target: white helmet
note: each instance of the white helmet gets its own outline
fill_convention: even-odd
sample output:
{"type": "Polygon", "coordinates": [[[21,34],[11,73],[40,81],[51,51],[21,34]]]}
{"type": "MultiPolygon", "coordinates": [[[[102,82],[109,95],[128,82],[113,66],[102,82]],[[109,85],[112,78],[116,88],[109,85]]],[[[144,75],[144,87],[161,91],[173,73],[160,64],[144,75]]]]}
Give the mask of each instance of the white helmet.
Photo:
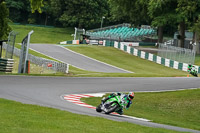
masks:
{"type": "Polygon", "coordinates": [[[134,92],[129,92],[128,97],[131,101],[133,99],[135,95],[134,96],[134,92]]]}

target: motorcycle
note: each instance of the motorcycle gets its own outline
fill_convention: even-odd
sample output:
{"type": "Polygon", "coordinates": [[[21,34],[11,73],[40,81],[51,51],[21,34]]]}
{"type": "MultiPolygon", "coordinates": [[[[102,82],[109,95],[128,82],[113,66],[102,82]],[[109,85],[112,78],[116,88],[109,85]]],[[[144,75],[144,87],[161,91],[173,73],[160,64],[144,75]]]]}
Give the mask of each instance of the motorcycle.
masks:
{"type": "Polygon", "coordinates": [[[194,66],[192,66],[189,72],[191,74],[196,77],[198,77],[198,73],[196,67],[194,66]]]}
{"type": "MultiPolygon", "coordinates": [[[[120,96],[115,96],[111,98],[106,101],[105,100],[105,104],[103,101],[99,106],[96,107],[96,111],[98,112],[102,112],[102,111],[106,113],[104,114],[109,114],[113,112],[116,112],[121,109],[126,107],[127,103],[126,97],[124,94],[120,96]]],[[[103,97],[102,101],[105,99],[103,97]]]]}

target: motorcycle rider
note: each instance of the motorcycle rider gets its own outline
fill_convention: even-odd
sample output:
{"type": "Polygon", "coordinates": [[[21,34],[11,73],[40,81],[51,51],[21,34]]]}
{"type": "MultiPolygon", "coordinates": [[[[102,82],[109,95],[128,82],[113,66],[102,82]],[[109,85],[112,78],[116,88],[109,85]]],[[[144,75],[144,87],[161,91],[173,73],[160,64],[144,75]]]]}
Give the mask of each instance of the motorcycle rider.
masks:
{"type": "MultiPolygon", "coordinates": [[[[134,92],[129,92],[128,94],[124,94],[119,92],[115,93],[110,94],[107,98],[102,99],[102,103],[105,103],[107,100],[116,96],[123,96],[125,100],[126,99],[128,101],[126,107],[126,109],[128,109],[132,103],[132,99],[134,98],[134,92]]],[[[123,108],[122,108],[118,110],[117,113],[121,115],[123,114],[123,108]]]]}
{"type": "Polygon", "coordinates": [[[188,72],[190,72],[192,68],[192,65],[190,63],[188,66],[188,72]]]}

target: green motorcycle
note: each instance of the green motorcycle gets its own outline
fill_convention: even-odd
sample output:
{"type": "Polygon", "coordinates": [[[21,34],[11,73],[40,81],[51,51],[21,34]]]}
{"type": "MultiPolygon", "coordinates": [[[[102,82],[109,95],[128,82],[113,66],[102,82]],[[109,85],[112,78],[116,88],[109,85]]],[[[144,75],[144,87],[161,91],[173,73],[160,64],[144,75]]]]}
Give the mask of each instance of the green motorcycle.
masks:
{"type": "Polygon", "coordinates": [[[193,76],[198,77],[198,72],[196,67],[191,65],[189,65],[188,68],[188,72],[193,75],[193,76]]]}
{"type": "Polygon", "coordinates": [[[128,102],[127,97],[123,94],[120,96],[116,96],[107,100],[104,104],[103,102],[98,106],[96,107],[96,111],[98,112],[102,112],[102,111],[106,113],[104,114],[109,114],[113,112],[116,112],[121,109],[126,107],[126,106],[128,102]]]}

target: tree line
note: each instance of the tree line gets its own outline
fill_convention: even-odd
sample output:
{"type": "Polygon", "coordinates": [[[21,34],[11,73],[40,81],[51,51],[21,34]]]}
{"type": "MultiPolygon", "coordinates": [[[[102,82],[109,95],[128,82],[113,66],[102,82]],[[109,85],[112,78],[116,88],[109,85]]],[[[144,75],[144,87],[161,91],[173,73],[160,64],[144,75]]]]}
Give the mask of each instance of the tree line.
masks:
{"type": "MultiPolygon", "coordinates": [[[[200,0],[137,0],[0,0],[0,19],[5,21],[4,22],[0,21],[0,29],[5,28],[6,22],[10,21],[14,22],[36,24],[49,25],[65,27],[76,27],[90,29],[95,28],[99,28],[103,16],[105,17],[104,26],[107,25],[117,24],[126,22],[127,23],[131,23],[135,26],[139,26],[144,24],[150,25],[158,28],[158,34],[159,42],[163,42],[163,33],[174,32],[177,30],[179,31],[180,47],[184,47],[185,30],[189,30],[195,33],[194,42],[199,42],[200,27],[200,0]]],[[[2,36],[5,33],[0,33],[0,39],[2,36]]]]}

